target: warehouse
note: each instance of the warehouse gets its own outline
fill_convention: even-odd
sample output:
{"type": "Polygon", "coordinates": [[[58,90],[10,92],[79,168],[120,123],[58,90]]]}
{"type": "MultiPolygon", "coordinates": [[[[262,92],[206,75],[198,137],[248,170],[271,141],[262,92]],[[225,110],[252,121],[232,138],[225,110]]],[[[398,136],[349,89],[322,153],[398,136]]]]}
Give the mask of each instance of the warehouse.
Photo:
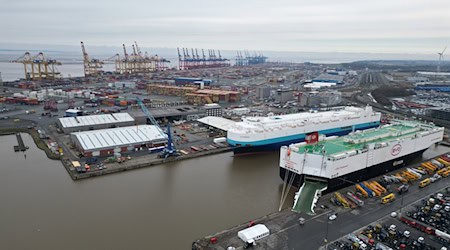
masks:
{"type": "Polygon", "coordinates": [[[107,114],[84,116],[59,118],[57,122],[60,129],[66,134],[73,132],[92,130],[101,129],[112,128],[126,126],[130,126],[135,125],[135,119],[127,113],[116,113],[112,114],[107,114]]]}
{"type": "Polygon", "coordinates": [[[133,151],[136,149],[141,149],[163,146],[167,141],[167,136],[160,129],[153,125],[141,125],[139,126],[132,126],[119,128],[105,129],[92,131],[76,132],[70,135],[72,142],[79,151],[86,157],[99,156],[105,156],[114,155],[114,153],[123,153],[133,151]]]}

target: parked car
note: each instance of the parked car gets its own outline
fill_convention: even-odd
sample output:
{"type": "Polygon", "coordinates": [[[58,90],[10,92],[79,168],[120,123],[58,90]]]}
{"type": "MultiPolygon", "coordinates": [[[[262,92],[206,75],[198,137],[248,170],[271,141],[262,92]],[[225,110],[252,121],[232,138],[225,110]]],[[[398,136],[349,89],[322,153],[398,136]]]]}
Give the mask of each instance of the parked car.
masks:
{"type": "Polygon", "coordinates": [[[86,161],[87,164],[92,164],[97,162],[99,160],[95,157],[90,157],[92,158],[87,158],[86,161]]]}
{"type": "Polygon", "coordinates": [[[335,220],[337,218],[337,214],[333,213],[334,214],[329,215],[328,219],[331,221],[335,220]]]}

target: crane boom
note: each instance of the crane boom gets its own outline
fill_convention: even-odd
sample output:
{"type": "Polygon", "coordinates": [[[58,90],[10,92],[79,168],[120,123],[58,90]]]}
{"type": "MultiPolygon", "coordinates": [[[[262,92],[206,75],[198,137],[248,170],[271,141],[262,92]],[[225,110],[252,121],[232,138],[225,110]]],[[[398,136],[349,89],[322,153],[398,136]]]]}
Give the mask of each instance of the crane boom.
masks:
{"type": "Polygon", "coordinates": [[[139,106],[140,106],[142,110],[149,119],[154,126],[156,127],[160,134],[166,138],[167,138],[167,145],[164,149],[159,156],[161,158],[167,158],[171,156],[179,156],[179,154],[173,144],[170,129],[170,122],[167,126],[167,134],[163,132],[163,131],[153,116],[147,108],[139,97],[136,97],[137,102],[139,106]]]}
{"type": "Polygon", "coordinates": [[[166,137],[167,136],[163,131],[153,116],[144,104],[142,100],[138,97],[136,97],[137,102],[141,109],[144,113],[149,119],[152,124],[157,128],[160,134],[166,137]]]}

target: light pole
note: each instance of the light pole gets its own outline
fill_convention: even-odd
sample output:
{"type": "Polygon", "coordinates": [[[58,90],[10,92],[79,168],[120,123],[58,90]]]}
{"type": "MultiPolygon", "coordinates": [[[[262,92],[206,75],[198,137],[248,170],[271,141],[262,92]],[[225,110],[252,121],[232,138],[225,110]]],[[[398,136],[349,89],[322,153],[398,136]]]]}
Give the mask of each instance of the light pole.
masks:
{"type": "Polygon", "coordinates": [[[399,212],[400,217],[402,214],[403,200],[404,194],[401,194],[401,204],[399,212]]]}
{"type": "Polygon", "coordinates": [[[328,231],[329,225],[328,227],[330,214],[327,214],[326,221],[326,232],[324,241],[325,243],[325,250],[329,249],[328,248],[328,231]]]}

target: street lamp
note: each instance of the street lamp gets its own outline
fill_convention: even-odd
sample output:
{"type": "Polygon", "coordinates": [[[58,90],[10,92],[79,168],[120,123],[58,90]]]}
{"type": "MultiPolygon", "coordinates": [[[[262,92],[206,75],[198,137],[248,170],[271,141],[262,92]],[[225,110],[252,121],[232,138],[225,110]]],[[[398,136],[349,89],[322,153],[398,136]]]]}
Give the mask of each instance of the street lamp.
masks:
{"type": "Polygon", "coordinates": [[[402,214],[403,200],[404,194],[401,194],[401,204],[399,212],[400,217],[402,214]]]}
{"type": "Polygon", "coordinates": [[[329,218],[331,215],[332,214],[327,214],[326,223],[326,232],[324,240],[325,244],[325,250],[329,249],[328,248],[328,234],[329,222],[330,224],[329,218]]]}

